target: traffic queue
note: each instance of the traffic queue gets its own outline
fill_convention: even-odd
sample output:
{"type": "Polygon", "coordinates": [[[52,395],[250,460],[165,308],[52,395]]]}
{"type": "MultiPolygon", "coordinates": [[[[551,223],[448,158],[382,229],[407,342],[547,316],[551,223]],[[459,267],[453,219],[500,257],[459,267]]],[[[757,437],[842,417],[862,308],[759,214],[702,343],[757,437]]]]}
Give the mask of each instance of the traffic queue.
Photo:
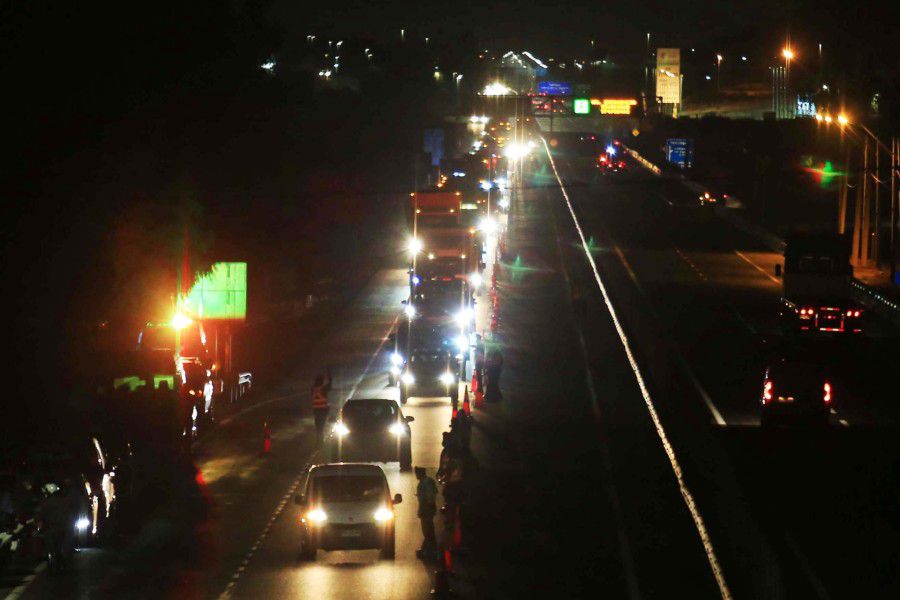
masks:
{"type": "MultiPolygon", "coordinates": [[[[398,390],[383,397],[350,397],[324,425],[316,424],[321,437],[319,460],[310,470],[295,503],[300,506],[301,558],[315,561],[318,550],[378,549],[382,559],[394,559],[396,546],[394,507],[403,501],[401,494],[392,494],[384,470],[377,463],[398,463],[401,472],[413,470],[412,445],[414,417],[404,415],[404,407],[411,398],[445,399],[452,408],[450,431],[443,433],[441,454],[436,479],[443,487],[443,534],[439,545],[433,524],[437,513],[437,485],[422,467],[415,467],[417,500],[423,540],[416,556],[436,563],[435,590],[445,589],[452,550],[461,544],[466,466],[470,463],[471,414],[474,403],[500,399],[499,380],[503,360],[498,350],[485,351],[484,337],[476,332],[476,314],[496,315],[496,292],[485,270],[490,258],[495,258],[509,200],[506,160],[492,135],[479,135],[480,145],[451,173],[439,175],[434,186],[410,193],[408,207],[409,242],[408,297],[404,300],[396,329],[388,336],[388,382],[398,390]],[[479,310],[481,301],[489,303],[487,312],[479,310]]],[[[327,393],[318,379],[310,394],[313,405],[327,393]]],[[[480,320],[478,326],[496,327],[495,318],[492,325],[480,320]]]]}

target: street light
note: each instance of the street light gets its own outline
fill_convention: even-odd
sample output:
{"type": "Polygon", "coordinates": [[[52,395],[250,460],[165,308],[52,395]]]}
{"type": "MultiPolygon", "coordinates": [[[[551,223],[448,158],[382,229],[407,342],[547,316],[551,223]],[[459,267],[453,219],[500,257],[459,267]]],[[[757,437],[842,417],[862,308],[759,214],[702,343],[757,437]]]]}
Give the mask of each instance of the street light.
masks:
{"type": "Polygon", "coordinates": [[[782,50],[782,55],[788,62],[794,59],[795,55],[791,48],[787,47],[782,50]]]}
{"type": "Polygon", "coordinates": [[[724,58],[721,53],[716,54],[717,66],[717,92],[721,91],[720,90],[720,65],[724,58]]]}

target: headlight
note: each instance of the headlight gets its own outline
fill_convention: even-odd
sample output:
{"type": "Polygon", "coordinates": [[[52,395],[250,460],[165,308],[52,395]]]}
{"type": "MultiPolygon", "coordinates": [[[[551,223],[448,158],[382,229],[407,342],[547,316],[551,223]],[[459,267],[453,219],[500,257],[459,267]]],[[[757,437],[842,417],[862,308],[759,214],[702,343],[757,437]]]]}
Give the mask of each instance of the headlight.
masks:
{"type": "Polygon", "coordinates": [[[454,342],[460,352],[464,352],[468,349],[469,345],[469,339],[464,335],[460,335],[455,338],[454,342]]]}
{"type": "Polygon", "coordinates": [[[415,382],[415,378],[414,377],[411,373],[407,371],[401,376],[401,381],[406,385],[410,385],[414,383],[415,382]]]}
{"type": "Polygon", "coordinates": [[[337,436],[341,437],[345,436],[351,432],[346,425],[341,422],[337,422],[333,427],[333,431],[337,436]]]}
{"type": "Polygon", "coordinates": [[[455,380],[454,376],[449,372],[442,373],[439,378],[439,381],[445,385],[451,385],[455,380]]]}
{"type": "Polygon", "coordinates": [[[373,515],[375,521],[380,522],[385,522],[393,519],[394,515],[393,511],[386,507],[382,506],[375,511],[373,515]]]}
{"type": "Polygon", "coordinates": [[[474,319],[474,311],[470,308],[465,308],[458,311],[454,317],[456,322],[459,326],[464,327],[468,326],[470,322],[474,319]]]}
{"type": "Polygon", "coordinates": [[[481,274],[477,272],[473,272],[469,277],[470,284],[476,289],[480,288],[483,282],[483,278],[481,274]]]}
{"type": "Polygon", "coordinates": [[[394,376],[396,377],[400,375],[401,371],[399,367],[397,366],[392,366],[390,369],[390,373],[394,376]]]}
{"type": "Polygon", "coordinates": [[[81,517],[76,520],[75,525],[75,529],[80,532],[86,531],[90,525],[90,520],[86,517],[81,517]]]}
{"type": "Polygon", "coordinates": [[[416,311],[415,307],[411,304],[407,304],[404,309],[406,316],[410,319],[411,319],[415,316],[416,312],[416,311]]]}
{"type": "Polygon", "coordinates": [[[400,423],[395,423],[390,426],[389,431],[396,436],[400,436],[405,435],[406,431],[404,426],[400,423]]]}
{"type": "Polygon", "coordinates": [[[317,508],[309,511],[306,516],[311,522],[316,523],[324,523],[327,519],[327,515],[324,510],[317,508]]]}
{"type": "Polygon", "coordinates": [[[393,352],[390,357],[390,362],[394,365],[398,366],[403,364],[403,358],[399,353],[395,352],[393,352]]]}

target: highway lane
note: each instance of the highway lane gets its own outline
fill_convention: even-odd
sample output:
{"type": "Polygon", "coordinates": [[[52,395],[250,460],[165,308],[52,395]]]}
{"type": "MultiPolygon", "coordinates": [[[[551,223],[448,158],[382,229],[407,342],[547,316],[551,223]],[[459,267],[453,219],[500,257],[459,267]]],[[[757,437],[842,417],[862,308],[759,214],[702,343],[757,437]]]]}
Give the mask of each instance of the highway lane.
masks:
{"type": "MultiPolygon", "coordinates": [[[[671,189],[671,183],[640,173],[590,186],[591,171],[563,158],[565,178],[571,182],[573,200],[587,231],[597,239],[597,255],[604,271],[630,284],[635,293],[627,298],[641,305],[641,321],[651,323],[659,344],[670,344],[682,365],[662,378],[686,380],[679,399],[687,412],[703,407],[694,419],[694,431],[703,431],[703,422],[718,424],[717,438],[727,465],[775,557],[778,594],[801,597],[843,597],[852,593],[873,597],[892,597],[899,585],[892,566],[898,558],[896,549],[881,533],[898,531],[896,501],[898,450],[895,443],[899,411],[886,390],[892,390],[890,357],[895,355],[896,332],[876,319],[869,323],[872,335],[859,340],[832,339],[798,347],[842,367],[842,399],[828,431],[759,431],[757,409],[764,364],[789,343],[778,334],[776,314],[781,285],[769,276],[779,257],[710,212],[679,206],[685,194],[671,189]],[[850,549],[868,548],[863,557],[850,549]]],[[[700,501],[715,505],[719,477],[700,501]]],[[[720,539],[732,535],[731,526],[714,525],[720,539]]],[[[697,477],[710,478],[698,459],[697,477]]],[[[691,447],[688,434],[681,445],[691,447]]]]}
{"type": "Polygon", "coordinates": [[[561,199],[558,188],[532,187],[533,182],[548,182],[545,164],[525,173],[526,190],[513,199],[506,244],[508,254],[498,267],[499,326],[492,341],[504,354],[503,401],[477,411],[473,450],[481,468],[472,526],[473,558],[490,577],[479,590],[487,597],[518,598],[534,590],[548,590],[554,597],[575,598],[603,595],[614,597],[718,597],[718,590],[707,558],[610,317],[601,304],[589,317],[577,312],[571,299],[573,268],[583,268],[585,258],[570,254],[572,225],[557,214],[561,199]]]}

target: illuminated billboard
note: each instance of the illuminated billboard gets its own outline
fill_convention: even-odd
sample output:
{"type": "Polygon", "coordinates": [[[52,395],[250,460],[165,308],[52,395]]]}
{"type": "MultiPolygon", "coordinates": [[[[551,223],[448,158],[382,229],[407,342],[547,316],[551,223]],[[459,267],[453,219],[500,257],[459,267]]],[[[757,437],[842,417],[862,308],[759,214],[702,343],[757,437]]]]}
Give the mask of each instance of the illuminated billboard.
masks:
{"type": "Polygon", "coordinates": [[[188,295],[182,299],[182,311],[191,318],[221,320],[245,320],[247,300],[247,262],[219,262],[214,264],[208,273],[198,276],[188,295]]]}
{"type": "Polygon", "coordinates": [[[626,99],[604,98],[605,99],[591,98],[590,104],[598,106],[601,114],[612,115],[630,115],[632,111],[633,107],[637,105],[637,100],[632,98],[626,99]]]}
{"type": "Polygon", "coordinates": [[[656,95],[663,104],[680,105],[681,99],[680,48],[658,48],[656,55],[656,95]]]}

